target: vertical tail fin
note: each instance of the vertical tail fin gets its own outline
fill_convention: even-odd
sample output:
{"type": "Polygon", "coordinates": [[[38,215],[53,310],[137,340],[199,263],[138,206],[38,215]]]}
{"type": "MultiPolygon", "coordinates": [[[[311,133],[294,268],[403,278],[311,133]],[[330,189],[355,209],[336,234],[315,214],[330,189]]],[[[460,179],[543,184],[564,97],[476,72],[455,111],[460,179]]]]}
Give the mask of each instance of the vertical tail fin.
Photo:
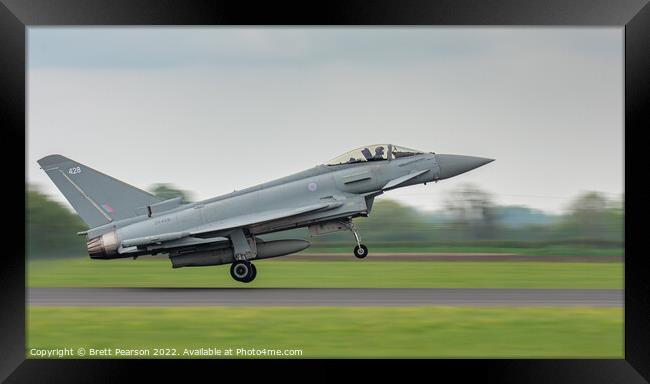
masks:
{"type": "Polygon", "coordinates": [[[49,155],[37,161],[43,169],[86,224],[91,228],[114,221],[137,216],[142,208],[162,200],[149,193],[134,187],[61,155],[49,155]]]}

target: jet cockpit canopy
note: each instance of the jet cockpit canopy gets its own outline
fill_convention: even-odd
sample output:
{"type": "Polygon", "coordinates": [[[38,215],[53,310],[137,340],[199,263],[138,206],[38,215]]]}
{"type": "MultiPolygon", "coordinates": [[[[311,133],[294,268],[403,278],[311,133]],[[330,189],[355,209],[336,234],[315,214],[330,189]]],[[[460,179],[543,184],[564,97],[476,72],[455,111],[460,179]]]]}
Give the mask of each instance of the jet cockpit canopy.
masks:
{"type": "Polygon", "coordinates": [[[376,144],[355,149],[328,161],[325,165],[335,165],[357,163],[373,161],[391,160],[423,153],[424,152],[390,144],[376,144]]]}

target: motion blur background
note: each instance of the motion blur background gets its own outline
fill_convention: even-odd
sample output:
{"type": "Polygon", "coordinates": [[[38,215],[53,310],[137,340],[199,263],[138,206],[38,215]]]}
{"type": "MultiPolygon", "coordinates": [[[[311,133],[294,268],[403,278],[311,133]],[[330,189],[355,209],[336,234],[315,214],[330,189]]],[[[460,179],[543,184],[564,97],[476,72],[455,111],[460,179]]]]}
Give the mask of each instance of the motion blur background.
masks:
{"type": "MultiPolygon", "coordinates": [[[[553,214],[521,205],[497,205],[490,194],[475,184],[460,184],[444,196],[444,209],[431,211],[421,210],[387,198],[380,198],[369,217],[357,219],[364,241],[372,245],[375,252],[401,251],[454,251],[519,253],[555,256],[613,256],[621,259],[624,242],[624,215],[622,198],[610,198],[605,194],[596,191],[584,192],[566,202],[565,213],[553,214]]],[[[28,222],[27,249],[29,258],[45,258],[85,256],[85,242],[75,233],[86,229],[76,213],[33,188],[28,192],[27,216],[28,222]]],[[[268,239],[293,238],[308,238],[313,244],[307,252],[349,252],[352,236],[347,232],[312,238],[305,229],[263,236],[268,239]]],[[[158,184],[149,190],[164,199],[182,195],[187,201],[192,201],[191,193],[166,184],[158,184]]]]}
{"type": "MultiPolygon", "coordinates": [[[[85,240],[74,234],[86,228],[35,161],[56,152],[165,198],[179,196],[194,202],[306,169],[362,145],[384,142],[429,151],[496,158],[495,162],[450,180],[397,190],[378,197],[370,217],[357,220],[363,241],[371,250],[363,264],[352,258],[353,239],[347,231],[311,239],[305,229],[270,235],[264,238],[306,238],[314,244],[302,254],[266,261],[254,287],[364,287],[621,289],[624,245],[623,82],[623,30],[619,28],[148,28],[29,28],[28,37],[27,243],[28,287],[231,287],[227,267],[173,270],[163,255],[135,260],[91,261],[85,253],[85,240]],[[424,257],[415,263],[402,256],[415,254],[424,257]],[[386,261],[373,261],[373,255],[390,256],[386,261]]],[[[326,356],[622,356],[622,308],[506,308],[497,313],[475,308],[467,311],[434,307],[407,316],[396,308],[312,309],[300,316],[294,309],[267,315],[274,327],[268,343],[290,346],[309,338],[305,357],[326,356]],[[392,334],[391,343],[377,344],[377,335],[392,334]],[[291,330],[282,326],[288,317],[299,323],[291,330]],[[321,330],[330,330],[327,342],[321,330]],[[401,323],[392,316],[411,319],[401,323]]],[[[143,309],[61,308],[30,306],[28,345],[145,343],[166,338],[162,324],[180,312],[179,308],[162,308],[154,316],[143,309]],[[109,319],[143,319],[128,336],[117,334],[109,319]]],[[[203,325],[189,321],[169,342],[204,346],[203,325]]],[[[245,316],[255,328],[259,309],[222,308],[201,316],[217,321],[245,316]]],[[[223,334],[207,340],[256,343],[245,334],[223,334]]]]}

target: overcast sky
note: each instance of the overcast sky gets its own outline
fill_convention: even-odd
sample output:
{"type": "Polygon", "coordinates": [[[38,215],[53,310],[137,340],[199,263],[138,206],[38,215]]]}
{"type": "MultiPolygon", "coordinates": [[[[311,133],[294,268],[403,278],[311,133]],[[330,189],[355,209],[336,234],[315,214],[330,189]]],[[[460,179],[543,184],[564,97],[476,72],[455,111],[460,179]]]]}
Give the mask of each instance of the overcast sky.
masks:
{"type": "Polygon", "coordinates": [[[392,143],[427,151],[489,157],[497,160],[469,173],[439,183],[394,190],[384,195],[424,209],[439,209],[446,192],[463,183],[475,183],[491,193],[499,204],[521,204],[551,212],[561,212],[572,197],[585,190],[601,191],[616,199],[623,191],[623,28],[442,28],[438,27],[336,28],[48,28],[28,29],[28,101],[27,178],[60,202],[63,198],[35,161],[57,152],[143,189],[157,182],[170,182],[194,192],[196,198],[207,198],[267,181],[314,166],[354,148],[372,143],[392,143]]]}

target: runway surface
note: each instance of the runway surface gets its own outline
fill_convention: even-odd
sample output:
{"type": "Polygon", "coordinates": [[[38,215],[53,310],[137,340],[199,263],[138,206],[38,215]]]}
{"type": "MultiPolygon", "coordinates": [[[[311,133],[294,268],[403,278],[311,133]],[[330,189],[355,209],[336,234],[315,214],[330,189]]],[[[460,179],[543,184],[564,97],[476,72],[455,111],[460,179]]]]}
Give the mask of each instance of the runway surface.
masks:
{"type": "Polygon", "coordinates": [[[474,289],[402,288],[233,288],[29,288],[27,294],[27,304],[35,306],[163,306],[167,307],[182,306],[422,306],[427,305],[450,306],[578,306],[623,307],[623,291],[614,289],[474,289]]]}

